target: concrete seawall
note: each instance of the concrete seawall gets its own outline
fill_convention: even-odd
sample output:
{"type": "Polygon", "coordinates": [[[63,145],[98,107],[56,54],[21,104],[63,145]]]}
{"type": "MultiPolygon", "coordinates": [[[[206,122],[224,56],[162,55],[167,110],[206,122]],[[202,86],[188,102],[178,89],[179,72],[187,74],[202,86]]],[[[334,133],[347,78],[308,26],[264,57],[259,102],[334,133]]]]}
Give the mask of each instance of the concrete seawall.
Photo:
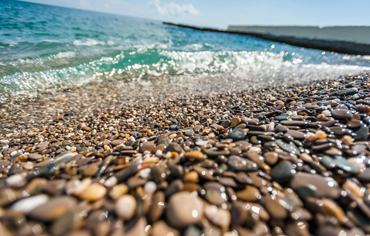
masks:
{"type": "Polygon", "coordinates": [[[204,31],[223,33],[237,34],[253,36],[259,38],[277,42],[279,42],[301,47],[331,51],[342,53],[360,55],[370,55],[370,26],[344,26],[328,27],[300,26],[229,26],[227,30],[222,30],[214,28],[201,27],[165,22],[163,22],[164,24],[204,31]]]}
{"type": "Polygon", "coordinates": [[[344,53],[364,55],[370,55],[370,27],[366,26],[347,26],[325,27],[303,26],[305,27],[297,26],[229,26],[227,31],[232,32],[238,32],[274,41],[286,43],[297,46],[319,49],[344,53]]]}

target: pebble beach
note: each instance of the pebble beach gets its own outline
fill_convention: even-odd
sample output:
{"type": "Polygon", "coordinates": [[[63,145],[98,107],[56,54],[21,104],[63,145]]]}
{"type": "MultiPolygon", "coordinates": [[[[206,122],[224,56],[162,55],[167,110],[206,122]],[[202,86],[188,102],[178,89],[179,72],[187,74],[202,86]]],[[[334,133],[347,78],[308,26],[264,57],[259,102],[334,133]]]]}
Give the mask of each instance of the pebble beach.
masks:
{"type": "Polygon", "coordinates": [[[368,140],[370,107],[370,73],[353,76],[343,76],[333,80],[319,80],[291,85],[243,90],[224,90],[222,84],[217,91],[213,87],[199,91],[190,86],[156,85],[150,89],[136,84],[112,85],[93,83],[81,87],[49,92],[39,92],[37,96],[14,99],[0,104],[0,236],[19,235],[117,236],[126,235],[176,236],[299,235],[370,235],[370,145],[368,140]]]}

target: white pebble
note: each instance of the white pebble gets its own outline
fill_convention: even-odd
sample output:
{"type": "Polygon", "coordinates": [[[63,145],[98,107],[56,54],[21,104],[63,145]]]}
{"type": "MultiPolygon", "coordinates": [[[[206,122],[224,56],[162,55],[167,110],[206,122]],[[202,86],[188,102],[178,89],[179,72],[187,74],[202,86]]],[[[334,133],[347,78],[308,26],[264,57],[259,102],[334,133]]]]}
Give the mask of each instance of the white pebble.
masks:
{"type": "Polygon", "coordinates": [[[13,157],[13,156],[17,155],[18,152],[16,151],[14,151],[10,153],[10,156],[13,157]]]}
{"type": "Polygon", "coordinates": [[[326,116],[327,117],[331,116],[331,112],[329,110],[326,110],[322,111],[322,114],[326,116]]]}
{"type": "Polygon", "coordinates": [[[115,210],[116,210],[116,214],[125,220],[128,220],[132,218],[135,212],[137,204],[135,199],[132,195],[126,194],[122,196],[117,200],[115,210]]]}
{"type": "Polygon", "coordinates": [[[156,183],[152,181],[148,181],[144,186],[144,189],[145,193],[151,196],[156,191],[157,187],[156,183]]]}
{"type": "Polygon", "coordinates": [[[261,148],[256,146],[254,146],[250,148],[249,151],[257,153],[261,153],[261,148]]]}
{"type": "Polygon", "coordinates": [[[14,204],[12,205],[11,209],[15,211],[20,211],[25,213],[29,213],[30,212],[34,209],[44,204],[48,201],[48,196],[44,194],[40,194],[42,195],[38,195],[34,196],[18,201],[14,204]]]}
{"type": "Polygon", "coordinates": [[[162,157],[163,153],[162,151],[158,149],[159,150],[157,150],[155,155],[158,157],[162,157]]]}
{"type": "Polygon", "coordinates": [[[151,171],[151,169],[149,168],[144,169],[140,170],[139,174],[140,172],[140,177],[144,179],[145,179],[149,178],[151,171]]]}
{"type": "Polygon", "coordinates": [[[117,179],[115,176],[110,177],[107,181],[106,181],[104,185],[106,186],[104,187],[110,188],[108,187],[112,187],[116,185],[117,185],[118,180],[117,179]]]}
{"type": "Polygon", "coordinates": [[[10,176],[6,179],[6,184],[9,186],[14,187],[18,187],[22,186],[27,183],[26,182],[23,176],[22,176],[18,174],[10,176]]]}

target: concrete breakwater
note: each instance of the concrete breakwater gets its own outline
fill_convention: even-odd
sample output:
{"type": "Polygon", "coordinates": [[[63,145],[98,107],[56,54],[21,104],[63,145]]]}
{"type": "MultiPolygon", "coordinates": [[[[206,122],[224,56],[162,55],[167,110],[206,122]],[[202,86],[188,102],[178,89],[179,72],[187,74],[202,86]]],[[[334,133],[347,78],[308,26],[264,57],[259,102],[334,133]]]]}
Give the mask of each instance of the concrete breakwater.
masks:
{"type": "Polygon", "coordinates": [[[187,25],[164,22],[164,24],[171,25],[205,31],[225,33],[248,35],[264,39],[288,44],[303,47],[349,54],[362,55],[370,55],[370,26],[342,26],[326,27],[304,26],[241,26],[233,25],[229,26],[227,30],[223,30],[212,28],[191,26],[187,25]]]}

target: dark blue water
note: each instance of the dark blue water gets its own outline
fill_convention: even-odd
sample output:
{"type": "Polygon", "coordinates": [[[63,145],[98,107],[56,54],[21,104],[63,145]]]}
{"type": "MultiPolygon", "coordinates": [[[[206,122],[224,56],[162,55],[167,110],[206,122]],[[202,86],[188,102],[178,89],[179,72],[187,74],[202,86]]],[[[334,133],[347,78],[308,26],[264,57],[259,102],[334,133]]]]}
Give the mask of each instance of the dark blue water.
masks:
{"type": "Polygon", "coordinates": [[[289,75],[300,80],[321,76],[335,76],[348,73],[356,73],[369,69],[370,57],[352,56],[295,47],[245,36],[203,32],[164,25],[160,22],[126,17],[122,16],[91,12],[8,0],[0,0],[0,97],[19,94],[25,94],[44,89],[78,85],[98,79],[111,78],[117,79],[136,78],[169,76],[201,76],[226,75],[230,78],[244,77],[257,78],[268,81],[272,77],[289,75]]]}

